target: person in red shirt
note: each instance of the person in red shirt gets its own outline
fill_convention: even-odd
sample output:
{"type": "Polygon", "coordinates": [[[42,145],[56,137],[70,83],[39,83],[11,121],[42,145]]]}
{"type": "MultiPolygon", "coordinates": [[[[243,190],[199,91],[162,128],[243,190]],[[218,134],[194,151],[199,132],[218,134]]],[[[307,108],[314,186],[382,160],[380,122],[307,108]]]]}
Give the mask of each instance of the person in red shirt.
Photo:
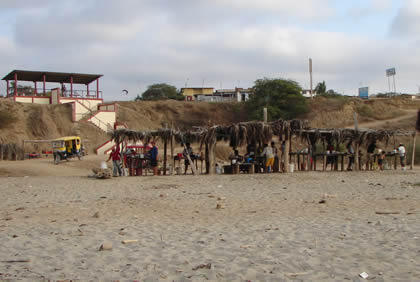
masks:
{"type": "Polygon", "coordinates": [[[112,158],[113,168],[113,177],[122,176],[121,162],[120,161],[121,159],[119,147],[115,148],[117,149],[113,148],[112,150],[107,161],[107,162],[111,160],[112,158]]]}

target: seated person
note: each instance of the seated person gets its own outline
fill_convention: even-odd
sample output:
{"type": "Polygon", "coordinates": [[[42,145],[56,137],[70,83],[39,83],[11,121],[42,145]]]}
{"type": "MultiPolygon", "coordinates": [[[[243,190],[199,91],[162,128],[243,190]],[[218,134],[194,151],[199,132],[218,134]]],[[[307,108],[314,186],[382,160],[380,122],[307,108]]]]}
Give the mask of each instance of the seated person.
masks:
{"type": "Polygon", "coordinates": [[[244,157],[245,162],[248,163],[254,162],[255,158],[255,154],[253,146],[249,145],[247,147],[247,152],[244,157]]]}
{"type": "Polygon", "coordinates": [[[233,161],[234,159],[236,164],[237,163],[242,162],[243,160],[243,158],[240,154],[239,156],[239,152],[236,148],[233,153],[230,154],[229,159],[231,160],[231,164],[235,163],[233,161]]]}

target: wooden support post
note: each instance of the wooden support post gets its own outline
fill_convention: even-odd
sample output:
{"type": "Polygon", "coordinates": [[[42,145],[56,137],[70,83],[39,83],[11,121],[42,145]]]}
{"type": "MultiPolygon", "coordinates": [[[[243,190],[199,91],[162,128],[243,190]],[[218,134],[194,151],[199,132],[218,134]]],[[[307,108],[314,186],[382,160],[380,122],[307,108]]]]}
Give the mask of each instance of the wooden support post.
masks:
{"type": "Polygon", "coordinates": [[[359,145],[357,141],[356,142],[355,147],[354,162],[355,171],[359,171],[359,145]]]}
{"type": "Polygon", "coordinates": [[[207,143],[205,145],[205,162],[206,170],[206,174],[210,174],[210,162],[209,151],[209,147],[207,143]]]}
{"type": "Polygon", "coordinates": [[[297,170],[298,172],[301,168],[300,155],[300,154],[297,154],[297,170]]]}
{"type": "Polygon", "coordinates": [[[266,107],[263,109],[264,123],[267,123],[268,119],[267,107],[266,109],[266,107]]]}
{"type": "Polygon", "coordinates": [[[323,158],[323,171],[327,171],[326,170],[327,157],[324,153],[323,158]]]}
{"type": "Polygon", "coordinates": [[[209,174],[212,175],[216,173],[216,153],[215,155],[216,149],[216,140],[212,140],[211,142],[212,142],[209,147],[209,174]]]}
{"type": "Polygon", "coordinates": [[[174,151],[174,136],[172,131],[171,134],[170,146],[171,154],[171,164],[172,168],[171,171],[171,175],[173,175],[175,170],[175,166],[174,151]]]}
{"type": "Polygon", "coordinates": [[[394,169],[397,170],[397,164],[398,160],[397,156],[398,158],[398,154],[399,153],[395,154],[394,159],[394,169]]]}
{"type": "Polygon", "coordinates": [[[290,158],[289,160],[290,154],[289,156],[290,148],[290,128],[287,132],[285,140],[285,148],[284,152],[285,156],[284,157],[284,164],[285,168],[284,169],[287,174],[289,171],[289,164],[290,158]]]}
{"type": "Polygon", "coordinates": [[[317,169],[316,165],[317,163],[317,157],[315,154],[313,157],[313,170],[316,171],[317,169]]]}
{"type": "Polygon", "coordinates": [[[165,137],[164,142],[164,156],[163,163],[164,161],[163,166],[163,175],[166,175],[167,163],[167,141],[165,137]]]}
{"type": "Polygon", "coordinates": [[[415,133],[413,137],[412,155],[410,169],[412,170],[414,169],[415,159],[416,143],[416,139],[417,133],[415,133]]]}
{"type": "Polygon", "coordinates": [[[232,170],[233,174],[238,174],[240,173],[240,169],[239,164],[233,164],[232,166],[232,170]]]}
{"type": "Polygon", "coordinates": [[[3,145],[0,144],[0,161],[3,161],[3,145]]]}
{"type": "Polygon", "coordinates": [[[342,154],[341,157],[341,171],[344,171],[344,154],[342,154]]]}
{"type": "Polygon", "coordinates": [[[248,169],[248,173],[250,174],[254,174],[255,172],[255,166],[253,162],[249,167],[248,169]]]}

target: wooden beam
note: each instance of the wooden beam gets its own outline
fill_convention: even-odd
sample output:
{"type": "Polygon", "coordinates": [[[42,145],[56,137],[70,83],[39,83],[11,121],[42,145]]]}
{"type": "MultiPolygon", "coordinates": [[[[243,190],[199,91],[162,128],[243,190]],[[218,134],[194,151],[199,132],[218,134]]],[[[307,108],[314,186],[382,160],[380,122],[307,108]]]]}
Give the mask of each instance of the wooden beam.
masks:
{"type": "Polygon", "coordinates": [[[288,129],[286,133],[285,140],[285,144],[284,155],[285,153],[284,160],[284,169],[287,174],[289,171],[289,160],[290,142],[290,129],[288,129]]]}
{"type": "Polygon", "coordinates": [[[164,161],[163,166],[163,175],[166,175],[167,163],[167,140],[165,137],[164,142],[164,156],[163,163],[164,161]]]}
{"type": "Polygon", "coordinates": [[[417,134],[418,133],[414,134],[413,139],[413,144],[411,163],[410,169],[413,170],[414,168],[415,163],[415,159],[416,143],[416,138],[417,134]]]}
{"type": "Polygon", "coordinates": [[[171,152],[171,163],[172,167],[171,171],[171,175],[174,175],[175,167],[174,150],[174,138],[175,138],[173,134],[173,132],[171,132],[170,148],[171,152]]]}
{"type": "Polygon", "coordinates": [[[359,145],[357,141],[356,142],[355,147],[354,162],[355,171],[358,171],[359,169],[359,145]]]}

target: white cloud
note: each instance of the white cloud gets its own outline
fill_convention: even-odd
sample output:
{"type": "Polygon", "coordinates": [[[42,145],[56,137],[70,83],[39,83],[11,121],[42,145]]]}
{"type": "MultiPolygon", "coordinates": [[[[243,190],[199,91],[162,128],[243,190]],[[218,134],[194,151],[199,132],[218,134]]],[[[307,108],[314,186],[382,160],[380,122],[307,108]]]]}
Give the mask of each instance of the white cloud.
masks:
{"type": "Polygon", "coordinates": [[[394,19],[391,26],[391,35],[398,37],[404,37],[419,40],[420,38],[419,32],[420,28],[420,1],[416,0],[406,0],[399,11],[397,15],[394,19]]]}
{"type": "MultiPolygon", "coordinates": [[[[378,38],[374,36],[359,35],[355,32],[331,32],[329,28],[307,28],[309,23],[333,26],[331,19],[335,19],[332,0],[296,1],[204,0],[200,1],[184,0],[173,1],[163,0],[128,0],[121,2],[106,0],[87,0],[83,2],[74,1],[42,1],[41,5],[9,5],[7,10],[15,13],[18,20],[10,28],[14,33],[12,37],[0,34],[0,70],[5,74],[14,68],[41,70],[101,73],[105,75],[100,84],[109,99],[120,98],[121,89],[128,89],[132,98],[151,83],[166,82],[182,87],[187,83],[191,86],[207,85],[217,87],[252,86],[256,79],[264,77],[283,77],[298,80],[304,87],[308,87],[308,58],[313,57],[315,82],[325,80],[330,88],[355,94],[360,84],[369,84],[373,89],[386,90],[385,67],[396,66],[401,80],[401,89],[414,89],[418,75],[420,44],[415,45],[410,39],[415,35],[406,35],[409,39],[378,38]]],[[[402,8],[394,22],[393,31],[415,22],[401,22],[401,16],[411,15],[418,5],[414,0],[402,8]]],[[[386,9],[389,1],[381,2],[371,0],[367,7],[379,11],[386,9]]],[[[0,9],[5,7],[1,1],[0,9]]]]}

